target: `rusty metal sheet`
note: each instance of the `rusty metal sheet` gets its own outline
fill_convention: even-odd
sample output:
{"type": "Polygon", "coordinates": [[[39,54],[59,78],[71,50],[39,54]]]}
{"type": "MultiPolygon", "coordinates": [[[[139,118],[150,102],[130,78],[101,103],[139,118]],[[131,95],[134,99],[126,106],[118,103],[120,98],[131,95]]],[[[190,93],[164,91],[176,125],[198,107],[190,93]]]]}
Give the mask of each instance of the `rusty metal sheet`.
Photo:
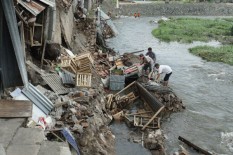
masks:
{"type": "Polygon", "coordinates": [[[36,16],[42,12],[46,7],[44,5],[40,4],[33,0],[32,0],[29,2],[28,2],[21,0],[17,0],[17,2],[21,5],[27,10],[35,16],[36,16]]]}
{"type": "Polygon", "coordinates": [[[44,74],[46,75],[42,75],[43,80],[50,86],[53,91],[59,95],[60,94],[65,94],[69,93],[70,90],[67,88],[66,88],[62,85],[62,81],[60,77],[58,76],[60,75],[54,74],[44,74]]]}

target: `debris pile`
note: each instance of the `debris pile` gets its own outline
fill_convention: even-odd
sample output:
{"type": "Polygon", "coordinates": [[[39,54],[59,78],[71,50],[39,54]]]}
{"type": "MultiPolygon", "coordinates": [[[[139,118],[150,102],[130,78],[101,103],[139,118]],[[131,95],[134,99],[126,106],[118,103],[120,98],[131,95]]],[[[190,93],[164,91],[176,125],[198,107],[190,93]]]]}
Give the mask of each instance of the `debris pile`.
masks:
{"type": "Polygon", "coordinates": [[[164,114],[167,115],[171,114],[172,113],[181,111],[186,108],[185,107],[183,104],[182,100],[171,90],[171,88],[162,87],[160,84],[155,84],[151,82],[151,84],[147,84],[149,83],[143,85],[145,88],[155,95],[155,96],[165,107],[164,114]]]}
{"type": "MultiPolygon", "coordinates": [[[[70,56],[66,55],[66,57],[61,58],[61,62],[60,65],[56,64],[61,67],[60,68],[57,73],[53,73],[53,75],[57,75],[60,80],[52,81],[46,81],[45,75],[49,75],[51,74],[32,65],[32,63],[28,63],[38,72],[44,81],[53,91],[46,89],[46,85],[42,86],[38,84],[37,88],[42,94],[52,101],[54,109],[50,113],[50,115],[45,118],[42,117],[39,122],[44,122],[42,123],[30,123],[30,127],[34,127],[31,124],[41,127],[47,132],[47,136],[51,140],[55,139],[61,141],[65,141],[64,136],[61,135],[61,131],[65,128],[77,139],[77,143],[80,148],[80,151],[84,154],[92,154],[97,152],[101,153],[106,152],[105,153],[113,150],[114,136],[106,125],[111,121],[112,117],[107,114],[105,107],[104,90],[99,81],[93,87],[92,82],[92,63],[95,64],[90,53],[83,53],[85,54],[70,56]],[[76,81],[75,88],[66,88],[67,82],[65,85],[61,77],[59,77],[61,71],[64,71],[68,74],[72,74],[76,73],[75,78],[71,79],[76,81]],[[61,94],[60,95],[59,91],[58,86],[54,87],[57,83],[64,88],[70,90],[61,94]],[[86,74],[90,75],[90,82],[85,76],[86,74]],[[46,120],[47,117],[50,117],[52,121],[48,122],[46,120]],[[101,143],[106,143],[103,149],[103,144],[101,143]],[[99,136],[102,138],[93,138],[99,136]],[[86,151],[86,147],[90,149],[86,151]]],[[[99,77],[94,77],[96,81],[99,77]]],[[[53,76],[52,80],[56,79],[53,76]]]]}

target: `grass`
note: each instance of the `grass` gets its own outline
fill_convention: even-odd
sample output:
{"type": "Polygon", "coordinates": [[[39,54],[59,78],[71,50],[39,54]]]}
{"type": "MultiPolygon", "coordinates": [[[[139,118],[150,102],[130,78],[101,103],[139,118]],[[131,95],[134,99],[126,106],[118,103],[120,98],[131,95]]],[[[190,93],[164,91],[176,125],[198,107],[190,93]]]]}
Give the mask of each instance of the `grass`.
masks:
{"type": "Polygon", "coordinates": [[[233,22],[233,18],[216,19],[214,20],[207,19],[189,18],[180,18],[176,19],[172,19],[168,21],[159,21],[159,27],[151,32],[153,35],[161,40],[166,42],[175,41],[187,43],[190,43],[194,41],[198,41],[207,42],[211,40],[216,40],[222,43],[227,44],[231,45],[224,45],[220,47],[202,46],[197,46],[188,50],[195,55],[199,56],[208,61],[217,62],[221,62],[233,65],[233,28],[232,24],[233,22]]]}
{"type": "Polygon", "coordinates": [[[199,46],[192,48],[189,49],[189,51],[195,55],[199,56],[204,59],[208,61],[217,62],[222,62],[231,65],[233,65],[233,45],[224,45],[226,46],[217,47],[203,46],[199,46]]]}
{"type": "Polygon", "coordinates": [[[166,42],[175,41],[181,42],[190,43],[194,41],[199,41],[206,42],[212,40],[217,40],[221,42],[224,42],[228,38],[232,38],[231,30],[232,26],[232,19],[218,19],[212,20],[208,19],[188,18],[178,18],[176,19],[174,18],[168,21],[159,21],[159,27],[153,30],[152,33],[155,37],[161,40],[166,42]]]}

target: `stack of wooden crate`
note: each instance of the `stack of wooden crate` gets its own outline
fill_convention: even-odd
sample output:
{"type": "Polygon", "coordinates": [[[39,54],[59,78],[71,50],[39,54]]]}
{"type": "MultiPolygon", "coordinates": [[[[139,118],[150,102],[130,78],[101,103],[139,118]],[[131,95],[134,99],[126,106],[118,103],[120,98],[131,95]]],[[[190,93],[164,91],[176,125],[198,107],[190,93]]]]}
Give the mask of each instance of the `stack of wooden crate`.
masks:
{"type": "Polygon", "coordinates": [[[72,73],[76,74],[77,70],[77,66],[75,62],[72,58],[67,57],[63,57],[62,59],[61,57],[61,68],[66,70],[72,73]]]}
{"type": "Polygon", "coordinates": [[[77,67],[76,82],[76,86],[83,87],[91,87],[92,71],[92,65],[94,65],[94,60],[91,55],[91,53],[86,53],[79,55],[74,58],[74,62],[76,63],[77,67]]]}
{"type": "Polygon", "coordinates": [[[61,67],[64,69],[76,74],[76,86],[83,87],[91,87],[92,71],[92,65],[94,65],[94,60],[92,57],[90,52],[82,54],[76,56],[72,58],[69,58],[65,57],[61,59],[61,67]]]}

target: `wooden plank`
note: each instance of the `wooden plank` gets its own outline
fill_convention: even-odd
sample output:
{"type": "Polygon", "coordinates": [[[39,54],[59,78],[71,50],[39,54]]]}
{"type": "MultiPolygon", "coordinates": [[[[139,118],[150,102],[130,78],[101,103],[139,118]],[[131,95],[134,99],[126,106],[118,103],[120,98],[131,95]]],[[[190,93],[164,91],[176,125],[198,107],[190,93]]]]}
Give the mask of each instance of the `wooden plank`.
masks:
{"type": "Polygon", "coordinates": [[[144,114],[151,113],[151,111],[144,111],[146,112],[141,112],[137,113],[125,114],[128,116],[137,115],[144,114]]]}
{"type": "Polygon", "coordinates": [[[131,83],[123,89],[114,95],[115,96],[119,94],[134,84],[135,84],[135,81],[131,83]]]}
{"type": "Polygon", "coordinates": [[[77,73],[76,76],[76,86],[91,87],[91,82],[92,74],[88,73],[77,73]]]}
{"type": "Polygon", "coordinates": [[[197,146],[184,138],[180,136],[179,135],[178,139],[186,144],[191,147],[198,152],[203,154],[206,155],[213,155],[213,154],[197,146]]]}
{"type": "Polygon", "coordinates": [[[164,106],[162,106],[154,115],[143,127],[142,130],[144,130],[151,122],[152,121],[153,121],[156,116],[166,107],[164,106]]]}
{"type": "Polygon", "coordinates": [[[26,101],[10,100],[0,100],[0,118],[16,118],[27,117],[31,117],[32,115],[32,103],[30,101],[26,101]]]}

